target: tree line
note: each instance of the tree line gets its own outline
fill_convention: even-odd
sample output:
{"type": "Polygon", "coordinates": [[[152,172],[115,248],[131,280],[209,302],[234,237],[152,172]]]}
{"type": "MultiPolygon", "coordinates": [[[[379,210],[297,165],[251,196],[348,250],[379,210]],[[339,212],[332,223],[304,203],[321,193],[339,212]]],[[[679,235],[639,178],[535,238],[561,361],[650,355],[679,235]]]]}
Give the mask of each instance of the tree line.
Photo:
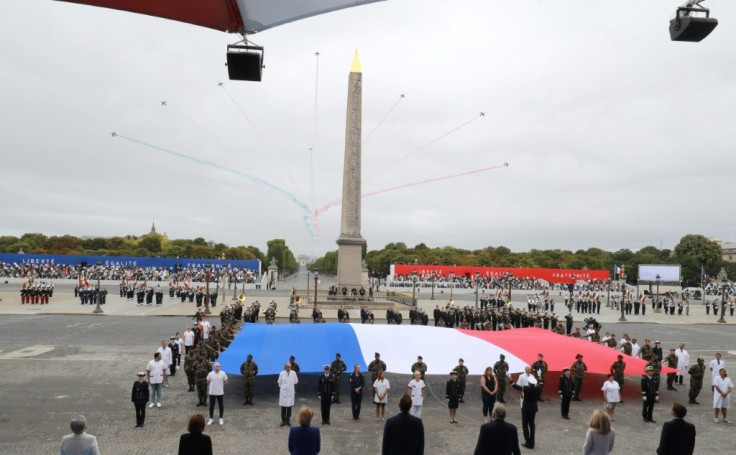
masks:
{"type": "MultiPolygon", "coordinates": [[[[699,286],[701,277],[701,265],[709,279],[714,279],[721,267],[725,268],[732,280],[736,275],[736,264],[722,260],[721,249],[718,243],[701,235],[689,234],[681,238],[680,242],[671,250],[647,246],[636,251],[621,249],[611,252],[596,248],[582,249],[575,251],[555,249],[551,250],[533,249],[527,252],[512,252],[509,248],[502,246],[473,250],[461,249],[449,246],[431,248],[422,243],[410,248],[404,242],[390,243],[380,250],[374,250],[364,253],[364,259],[369,270],[376,275],[385,276],[389,274],[391,263],[411,264],[426,264],[468,266],[489,266],[535,268],[586,269],[610,270],[613,277],[613,266],[625,267],[626,281],[633,284],[637,282],[637,269],[639,264],[681,264],[681,276],[684,286],[699,286]]],[[[337,273],[337,251],[330,251],[311,265],[322,273],[337,273]]]]}

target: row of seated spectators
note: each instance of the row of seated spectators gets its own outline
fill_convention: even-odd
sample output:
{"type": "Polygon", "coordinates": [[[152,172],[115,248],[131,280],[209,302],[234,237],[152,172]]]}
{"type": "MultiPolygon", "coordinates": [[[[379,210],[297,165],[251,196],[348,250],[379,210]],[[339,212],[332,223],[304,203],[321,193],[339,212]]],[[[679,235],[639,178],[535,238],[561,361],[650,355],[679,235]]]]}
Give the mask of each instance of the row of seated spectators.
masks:
{"type": "MultiPolygon", "coordinates": [[[[501,288],[508,289],[510,285],[512,290],[536,290],[540,291],[547,290],[568,292],[568,283],[552,283],[532,277],[521,278],[511,277],[496,277],[480,276],[478,286],[482,289],[496,289],[501,288]]],[[[433,286],[437,288],[471,289],[475,287],[475,281],[472,277],[464,276],[443,276],[424,273],[425,274],[417,274],[417,288],[429,288],[433,286]]],[[[585,283],[578,282],[575,286],[575,292],[606,292],[608,285],[605,281],[591,280],[585,283]]],[[[393,280],[388,282],[388,287],[401,288],[413,288],[412,275],[397,274],[393,276],[393,280]]],[[[615,282],[611,284],[611,292],[620,292],[622,287],[621,283],[615,282]]]]}

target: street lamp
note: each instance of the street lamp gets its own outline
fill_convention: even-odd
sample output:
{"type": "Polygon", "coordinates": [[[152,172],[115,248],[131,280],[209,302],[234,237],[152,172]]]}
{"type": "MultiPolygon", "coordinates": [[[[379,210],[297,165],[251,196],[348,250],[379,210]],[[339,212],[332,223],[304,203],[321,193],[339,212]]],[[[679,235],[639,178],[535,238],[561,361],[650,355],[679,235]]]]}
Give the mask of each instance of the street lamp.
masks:
{"type": "Polygon", "coordinates": [[[716,322],[721,323],[726,323],[725,316],[725,309],[727,292],[729,288],[728,279],[724,276],[721,282],[721,289],[722,297],[721,308],[720,312],[721,312],[719,320],[716,322]]]}
{"type": "Polygon", "coordinates": [[[416,289],[417,277],[417,273],[416,269],[414,269],[412,275],[412,285],[413,283],[412,289],[413,293],[412,294],[412,306],[416,306],[416,289]]]}
{"type": "Polygon", "coordinates": [[[660,313],[661,311],[661,307],[659,303],[659,288],[660,278],[661,278],[659,274],[657,274],[655,278],[656,278],[656,299],[654,303],[655,307],[654,312],[656,313],[660,313]]]}
{"type": "Polygon", "coordinates": [[[318,282],[318,271],[319,270],[315,269],[313,270],[314,274],[314,299],[313,308],[316,309],[317,303],[318,282]]]}
{"type": "Polygon", "coordinates": [[[307,270],[307,283],[306,298],[309,299],[310,293],[310,282],[311,274],[309,270],[307,270]]]}
{"type": "Polygon", "coordinates": [[[100,260],[96,264],[97,283],[96,302],[96,306],[92,313],[99,314],[104,313],[100,306],[101,289],[100,286],[101,264],[100,260]]]}
{"type": "Polygon", "coordinates": [[[451,302],[453,300],[453,296],[454,284],[455,273],[454,269],[450,271],[450,298],[451,302]]]}
{"type": "MultiPolygon", "coordinates": [[[[626,322],[627,320],[625,317],[624,310],[624,306],[625,300],[627,293],[628,290],[626,286],[626,275],[622,275],[621,278],[623,279],[622,290],[622,299],[620,307],[621,311],[621,317],[617,320],[621,322],[626,322]]],[[[609,291],[610,293],[610,288],[609,291]]]]}
{"type": "Polygon", "coordinates": [[[212,270],[212,265],[208,263],[205,266],[206,291],[205,298],[205,309],[204,314],[211,314],[209,305],[210,301],[209,286],[209,282],[210,274],[212,270]]]}
{"type": "MultiPolygon", "coordinates": [[[[233,271],[232,279],[231,280],[233,283],[233,287],[234,291],[233,296],[233,301],[237,300],[237,267],[234,268],[230,270],[233,271]]],[[[224,296],[224,291],[223,294],[224,296]]]]}
{"type": "Polygon", "coordinates": [[[475,272],[475,308],[478,308],[479,302],[479,279],[480,273],[477,269],[475,272]]]}

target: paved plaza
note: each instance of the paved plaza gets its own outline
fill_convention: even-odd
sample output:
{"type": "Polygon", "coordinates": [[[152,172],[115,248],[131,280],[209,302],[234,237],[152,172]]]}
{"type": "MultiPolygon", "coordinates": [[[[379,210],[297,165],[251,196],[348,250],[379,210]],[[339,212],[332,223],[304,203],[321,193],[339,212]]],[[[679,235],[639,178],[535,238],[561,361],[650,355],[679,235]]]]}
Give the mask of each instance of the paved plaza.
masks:
{"type": "MultiPolygon", "coordinates": [[[[0,400],[0,454],[56,454],[61,436],[69,433],[68,421],[77,413],[87,415],[90,433],[97,436],[103,454],[174,454],[190,414],[206,411],[197,407],[195,394],[187,392],[186,378],[180,371],[164,391],[163,408],[148,409],[145,428],[137,429],[129,392],[137,371],[143,369],[161,340],[187,327],[195,304],[172,302],[166,297],[162,308],[139,307],[112,295],[101,316],[91,316],[91,306],[79,304],[68,287],[59,286],[50,305],[19,305],[16,288],[0,284],[0,400]]],[[[232,376],[225,396],[225,425],[207,427],[206,433],[211,435],[216,454],[285,453],[288,430],[280,428],[275,375],[256,378],[255,406],[241,406],[243,390],[241,378],[232,376]]],[[[645,318],[630,317],[631,323],[614,323],[619,312],[602,308],[600,318],[604,331],[660,340],[665,348],[685,341],[692,360],[703,356],[709,362],[716,350],[723,352],[726,365],[736,365],[736,343],[733,336],[733,324],[715,324],[696,303],[688,316],[666,316],[649,312],[645,318]]],[[[477,375],[468,378],[468,391],[458,413],[459,425],[450,425],[443,395],[447,372],[435,372],[430,364],[427,379],[429,393],[423,416],[426,434],[426,454],[473,453],[482,417],[477,375]]],[[[668,419],[672,401],[688,402],[685,386],[674,392],[662,390],[660,404],[655,407],[655,425],[641,422],[637,375],[626,380],[625,404],[618,406],[614,427],[617,432],[615,453],[655,453],[662,423],[668,419]]],[[[521,448],[524,453],[556,454],[579,453],[590,413],[603,404],[597,393],[581,403],[573,403],[570,422],[559,418],[559,400],[552,395],[549,402],[541,403],[537,423],[537,447],[532,451],[521,448]]],[[[361,421],[352,423],[345,382],[342,404],[333,406],[332,426],[321,428],[323,454],[379,454],[383,424],[376,422],[370,397],[365,396],[361,421]]],[[[713,423],[710,390],[705,388],[700,397],[701,406],[689,406],[688,420],[697,426],[696,454],[736,446],[736,427],[713,423]]],[[[302,375],[297,394],[297,406],[305,404],[318,411],[316,376],[302,375]]],[[[409,375],[387,375],[395,391],[389,398],[389,415],[396,414],[399,395],[410,379],[409,375]]],[[[517,392],[507,392],[509,422],[521,426],[517,392]]],[[[252,296],[264,303],[275,297],[281,309],[288,304],[288,292],[260,291],[262,296],[252,296]]],[[[421,298],[420,305],[430,310],[439,302],[421,298]]],[[[473,296],[460,296],[455,301],[472,303],[473,296]]],[[[581,317],[576,315],[575,326],[581,326],[581,317]]],[[[377,324],[384,322],[377,313],[377,324]]]]}

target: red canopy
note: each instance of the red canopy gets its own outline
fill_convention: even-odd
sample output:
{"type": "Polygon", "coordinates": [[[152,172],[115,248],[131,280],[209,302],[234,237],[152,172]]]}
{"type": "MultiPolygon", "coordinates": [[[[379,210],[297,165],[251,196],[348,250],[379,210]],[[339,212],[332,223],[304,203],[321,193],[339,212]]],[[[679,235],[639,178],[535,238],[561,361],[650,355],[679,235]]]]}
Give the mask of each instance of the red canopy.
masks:
{"type": "MultiPolygon", "coordinates": [[[[483,339],[513,354],[531,365],[536,360],[539,353],[543,355],[550,371],[560,371],[564,368],[569,368],[575,362],[577,354],[582,354],[588,373],[608,374],[613,363],[617,361],[617,355],[622,354],[626,365],[625,374],[630,375],[642,375],[647,362],[641,359],[626,355],[614,349],[582,339],[568,336],[559,335],[551,331],[538,328],[525,328],[500,331],[477,331],[459,329],[465,334],[483,339]]],[[[678,370],[663,366],[661,373],[674,373],[678,370]]]]}
{"type": "Polygon", "coordinates": [[[243,20],[236,0],[146,0],[142,1],[120,0],[60,0],[69,2],[109,8],[165,18],[223,31],[236,32],[243,27],[243,20]]]}

